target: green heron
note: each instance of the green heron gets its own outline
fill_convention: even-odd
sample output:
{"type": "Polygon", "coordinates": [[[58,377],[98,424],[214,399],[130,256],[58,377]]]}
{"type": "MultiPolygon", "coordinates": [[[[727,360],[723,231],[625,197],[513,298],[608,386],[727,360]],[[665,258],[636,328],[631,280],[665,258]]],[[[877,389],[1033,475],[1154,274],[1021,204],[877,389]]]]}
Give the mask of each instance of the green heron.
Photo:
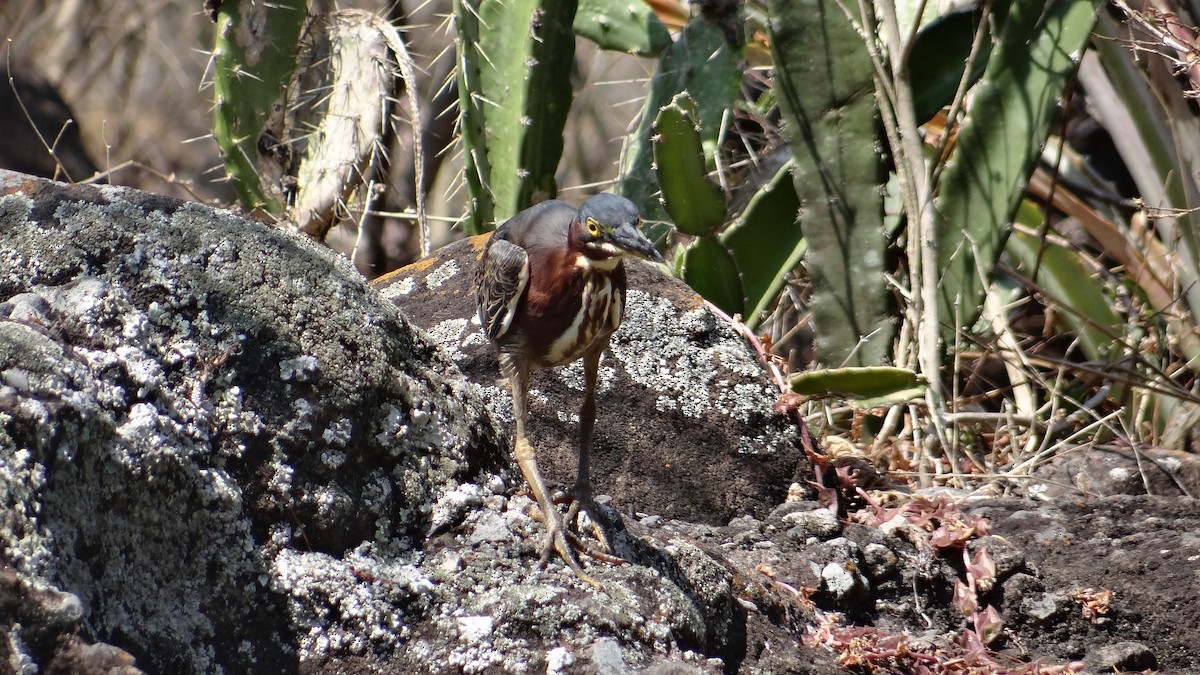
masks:
{"type": "Polygon", "coordinates": [[[581,579],[595,583],[583,572],[570,547],[564,521],[548,495],[526,434],[527,398],[530,374],[534,369],[566,365],[582,358],[586,389],[580,411],[578,472],[566,521],[570,523],[582,507],[599,529],[596,505],[591,494],[589,455],[595,418],[595,394],[599,358],[624,316],[626,280],[623,258],[631,257],[663,262],[662,256],[639,231],[640,215],[632,202],[614,194],[600,194],[587,199],[578,209],[563,201],[549,200],[518,213],[497,228],[484,251],[476,279],[476,295],[481,323],[489,339],[498,346],[500,370],[512,389],[515,424],[514,453],[542,513],[548,532],[542,558],[544,564],[554,550],[581,579]]]}

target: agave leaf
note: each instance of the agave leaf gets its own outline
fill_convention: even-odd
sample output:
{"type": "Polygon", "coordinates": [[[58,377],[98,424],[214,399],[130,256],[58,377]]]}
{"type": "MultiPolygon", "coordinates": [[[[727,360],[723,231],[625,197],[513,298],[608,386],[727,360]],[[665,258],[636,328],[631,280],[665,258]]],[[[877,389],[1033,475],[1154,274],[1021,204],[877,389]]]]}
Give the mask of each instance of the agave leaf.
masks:
{"type": "MultiPolygon", "coordinates": [[[[1074,57],[1084,48],[1094,22],[1097,0],[1060,0],[1049,4],[1039,0],[1017,0],[1012,6],[975,96],[970,112],[958,136],[956,153],[939,180],[939,197],[936,204],[938,254],[945,272],[941,282],[943,300],[942,317],[961,317],[962,325],[970,326],[979,314],[986,287],[981,276],[990,276],[1010,230],[1009,224],[1018,206],[1039,150],[1049,133],[1059,99],[1076,67],[1074,57]]],[[[942,335],[947,345],[953,345],[959,328],[947,321],[942,335]]]]}
{"type": "MultiPolygon", "coordinates": [[[[922,27],[911,48],[908,59],[908,68],[911,75],[913,104],[918,122],[923,124],[951,102],[960,84],[981,14],[976,8],[968,7],[941,16],[922,27]]],[[[976,55],[968,82],[973,85],[982,75],[991,51],[991,41],[984,40],[980,53],[976,55]]]]}
{"type": "MultiPolygon", "coordinates": [[[[1021,232],[1014,232],[1007,242],[1006,250],[1024,274],[1029,275],[1049,296],[1049,301],[1064,308],[1062,315],[1065,322],[1078,334],[1081,348],[1088,359],[1100,361],[1113,360],[1121,355],[1124,346],[1118,338],[1123,334],[1123,322],[1113,309],[1114,302],[1094,276],[1083,266],[1076,253],[1064,247],[1021,232]]],[[[1042,218],[1036,206],[1023,200],[1015,220],[1032,229],[1041,228],[1042,218]]]]}
{"type": "MultiPolygon", "coordinates": [[[[1080,80],[1088,93],[1089,100],[1095,99],[1096,118],[1109,132],[1145,203],[1157,208],[1189,210],[1200,208],[1200,196],[1193,177],[1197,170],[1196,149],[1200,144],[1192,113],[1177,111],[1183,103],[1179,91],[1153,87],[1146,81],[1143,69],[1119,40],[1123,33],[1111,17],[1103,14],[1096,25],[1098,61],[1089,53],[1081,66],[1080,80]]],[[[1155,218],[1154,223],[1160,239],[1173,249],[1169,258],[1183,294],[1185,313],[1156,302],[1156,308],[1170,315],[1186,314],[1186,319],[1168,325],[1192,366],[1200,361],[1200,349],[1194,328],[1200,324],[1200,251],[1196,239],[1194,214],[1181,213],[1179,217],[1155,218]]],[[[1171,298],[1171,305],[1181,305],[1171,298]]]]}
{"type": "Polygon", "coordinates": [[[1127,229],[1104,217],[1076,195],[1059,184],[1056,178],[1039,168],[1034,173],[1029,185],[1029,194],[1051,204],[1053,208],[1077,220],[1106,253],[1121,265],[1127,278],[1139,287],[1151,305],[1166,321],[1168,330],[1179,342],[1180,349],[1191,358],[1193,354],[1200,353],[1200,345],[1191,328],[1194,324],[1185,320],[1172,289],[1175,285],[1175,276],[1168,262],[1172,258],[1159,240],[1152,238],[1135,238],[1127,229]]]}

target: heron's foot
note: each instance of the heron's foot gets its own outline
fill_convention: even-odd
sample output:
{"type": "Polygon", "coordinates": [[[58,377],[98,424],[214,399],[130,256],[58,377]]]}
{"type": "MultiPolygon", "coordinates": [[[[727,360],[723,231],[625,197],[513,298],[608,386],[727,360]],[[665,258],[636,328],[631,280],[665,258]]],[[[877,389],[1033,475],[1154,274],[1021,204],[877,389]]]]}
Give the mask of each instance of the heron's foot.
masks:
{"type": "Polygon", "coordinates": [[[579,532],[577,520],[581,512],[587,515],[594,535],[599,544],[600,548],[588,547],[588,554],[610,564],[625,564],[624,560],[615,555],[606,528],[608,524],[608,520],[600,514],[601,507],[592,497],[589,490],[577,487],[568,494],[556,496],[555,503],[570,503],[565,519],[569,535],[576,536],[571,531],[572,526],[579,532]]]}
{"type": "Polygon", "coordinates": [[[544,524],[547,528],[547,536],[540,559],[539,567],[544,567],[554,555],[560,557],[563,561],[577,576],[581,580],[598,589],[602,588],[601,584],[583,570],[576,556],[576,551],[593,556],[592,551],[567,530],[558,511],[552,508],[551,510],[531,509],[530,515],[544,524]]]}

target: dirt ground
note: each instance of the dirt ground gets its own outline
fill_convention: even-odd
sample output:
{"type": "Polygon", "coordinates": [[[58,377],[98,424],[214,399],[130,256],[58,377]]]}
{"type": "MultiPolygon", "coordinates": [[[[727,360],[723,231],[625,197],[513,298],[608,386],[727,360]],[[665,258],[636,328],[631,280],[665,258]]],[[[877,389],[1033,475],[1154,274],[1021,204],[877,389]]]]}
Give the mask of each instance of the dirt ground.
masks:
{"type": "MultiPolygon", "coordinates": [[[[1200,624],[1194,616],[1200,591],[1200,502],[1186,497],[1140,496],[1112,496],[1092,501],[1065,501],[1051,506],[1031,507],[1029,502],[1006,500],[972,509],[991,520],[994,534],[1004,537],[1025,555],[1026,564],[1040,576],[1041,592],[1052,596],[1089,588],[1113,592],[1108,613],[1096,622],[1081,620],[1079,602],[1056,611],[1042,610],[1050,615],[1041,620],[1020,608],[1038,603],[1037,584],[1002,599],[1013,635],[1005,648],[1017,653],[1026,650],[1064,660],[1081,659],[1107,645],[1114,654],[1124,650],[1129,661],[1111,664],[1131,671],[1157,667],[1163,672],[1200,673],[1200,624]],[[1112,647],[1124,643],[1141,644],[1145,650],[1126,644],[1121,650],[1112,647]]],[[[1004,584],[1006,595],[1012,584],[1004,584]]],[[[1113,672],[1097,668],[1093,672],[1113,672]]]]}

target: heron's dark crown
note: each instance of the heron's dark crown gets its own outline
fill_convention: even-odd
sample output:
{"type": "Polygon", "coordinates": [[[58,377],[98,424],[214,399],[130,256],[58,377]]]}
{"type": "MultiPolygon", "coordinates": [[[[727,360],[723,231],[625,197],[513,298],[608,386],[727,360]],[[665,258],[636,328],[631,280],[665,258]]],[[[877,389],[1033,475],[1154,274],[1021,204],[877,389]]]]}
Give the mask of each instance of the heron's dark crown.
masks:
{"type": "Polygon", "coordinates": [[[592,218],[606,228],[614,229],[626,223],[635,224],[639,221],[640,216],[637,208],[629,199],[610,193],[602,193],[589,198],[579,207],[579,219],[581,223],[586,223],[586,218],[592,218]]]}

